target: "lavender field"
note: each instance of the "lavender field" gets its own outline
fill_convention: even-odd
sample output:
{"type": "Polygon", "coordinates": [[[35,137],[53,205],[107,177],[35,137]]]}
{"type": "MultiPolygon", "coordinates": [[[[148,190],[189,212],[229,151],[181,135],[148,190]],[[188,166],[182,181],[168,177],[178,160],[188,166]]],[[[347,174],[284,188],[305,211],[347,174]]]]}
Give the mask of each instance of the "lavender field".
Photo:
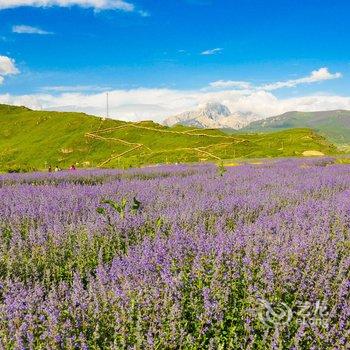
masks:
{"type": "Polygon", "coordinates": [[[219,169],[214,165],[166,166],[124,171],[110,170],[0,175],[0,349],[318,349],[350,349],[350,165],[336,165],[331,159],[303,160],[299,159],[219,169]]]}

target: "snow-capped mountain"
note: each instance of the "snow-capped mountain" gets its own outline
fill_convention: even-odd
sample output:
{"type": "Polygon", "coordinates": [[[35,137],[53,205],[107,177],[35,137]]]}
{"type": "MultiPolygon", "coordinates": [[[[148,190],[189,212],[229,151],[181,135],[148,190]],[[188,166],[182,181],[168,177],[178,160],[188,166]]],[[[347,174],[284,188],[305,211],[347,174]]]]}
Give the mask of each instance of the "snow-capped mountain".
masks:
{"type": "Polygon", "coordinates": [[[252,113],[245,113],[241,112],[233,113],[226,106],[219,103],[207,103],[205,106],[195,111],[185,112],[181,114],[167,118],[164,122],[165,125],[171,126],[177,124],[202,128],[224,128],[239,129],[244,127],[254,120],[258,120],[257,116],[252,113]]]}

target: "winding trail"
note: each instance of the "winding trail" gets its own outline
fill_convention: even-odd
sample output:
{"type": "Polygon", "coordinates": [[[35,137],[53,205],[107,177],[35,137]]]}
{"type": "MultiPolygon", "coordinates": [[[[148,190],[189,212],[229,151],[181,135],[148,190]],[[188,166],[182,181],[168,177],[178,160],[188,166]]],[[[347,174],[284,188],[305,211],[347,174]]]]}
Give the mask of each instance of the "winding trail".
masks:
{"type": "Polygon", "coordinates": [[[98,167],[101,167],[106,164],[110,162],[111,160],[119,158],[126,154],[131,152],[143,146],[139,145],[135,147],[124,152],[117,155],[113,156],[109,158],[105,161],[99,164],[98,163],[98,167]]]}
{"type": "Polygon", "coordinates": [[[201,153],[220,161],[223,159],[205,150],[213,146],[224,146],[232,145],[232,143],[239,144],[250,140],[236,138],[232,136],[218,135],[211,135],[202,132],[202,129],[196,129],[184,131],[165,130],[163,129],[143,126],[132,123],[129,123],[118,126],[97,130],[85,133],[85,137],[103,141],[112,141],[131,146],[131,148],[119,154],[112,156],[98,165],[98,167],[102,167],[114,159],[119,158],[140,148],[144,148],[151,153],[150,154],[160,152],[153,152],[151,148],[141,143],[134,143],[118,138],[101,136],[101,134],[109,133],[118,130],[130,127],[138,129],[148,130],[163,133],[182,135],[193,137],[199,136],[201,137],[232,140],[231,142],[221,143],[214,143],[206,146],[178,148],[167,151],[159,151],[162,152],[187,151],[201,153]],[[196,132],[200,131],[200,133],[196,132]]]}

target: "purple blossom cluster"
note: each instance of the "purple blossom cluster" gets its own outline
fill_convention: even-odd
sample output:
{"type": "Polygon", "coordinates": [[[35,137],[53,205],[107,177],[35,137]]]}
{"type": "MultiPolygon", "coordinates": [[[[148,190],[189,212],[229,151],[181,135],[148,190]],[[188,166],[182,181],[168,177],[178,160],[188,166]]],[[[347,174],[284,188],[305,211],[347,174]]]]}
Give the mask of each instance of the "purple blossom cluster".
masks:
{"type": "Polygon", "coordinates": [[[0,175],[0,349],[314,349],[350,349],[350,166],[333,164],[331,159],[306,160],[294,159],[254,165],[231,167],[222,173],[213,165],[162,166],[142,169],[77,171],[73,172],[0,175]],[[290,310],[288,321],[282,323],[264,322],[259,313],[263,300],[272,305],[283,305],[290,310]],[[303,303],[317,305],[321,302],[326,323],[300,322],[297,313],[303,303]]]}

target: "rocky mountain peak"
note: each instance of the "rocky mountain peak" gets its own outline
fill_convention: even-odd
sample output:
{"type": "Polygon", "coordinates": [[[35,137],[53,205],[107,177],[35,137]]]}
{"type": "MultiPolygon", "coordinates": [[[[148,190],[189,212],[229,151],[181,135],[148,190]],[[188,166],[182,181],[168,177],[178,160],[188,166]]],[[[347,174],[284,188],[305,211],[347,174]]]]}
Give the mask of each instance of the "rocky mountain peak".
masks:
{"type": "Polygon", "coordinates": [[[177,124],[202,128],[226,128],[239,129],[245,126],[253,120],[257,119],[256,116],[251,113],[244,113],[240,112],[232,113],[227,106],[217,102],[209,102],[193,111],[185,112],[181,114],[167,118],[164,122],[165,125],[171,126],[177,124]]]}

